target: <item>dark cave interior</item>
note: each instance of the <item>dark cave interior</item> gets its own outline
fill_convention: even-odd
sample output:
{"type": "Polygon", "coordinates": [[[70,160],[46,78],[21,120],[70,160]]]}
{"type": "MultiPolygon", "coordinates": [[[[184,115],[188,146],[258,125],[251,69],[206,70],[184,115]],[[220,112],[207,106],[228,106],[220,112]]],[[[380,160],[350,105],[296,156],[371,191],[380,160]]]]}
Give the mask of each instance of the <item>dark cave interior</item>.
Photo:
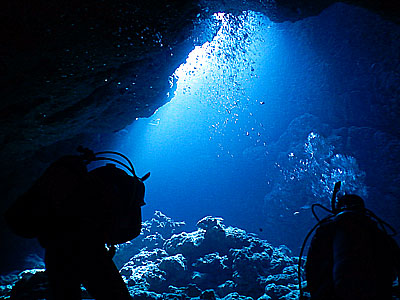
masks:
{"type": "MultiPolygon", "coordinates": [[[[137,118],[149,117],[160,107],[169,101],[172,92],[168,79],[185,60],[189,52],[195,47],[211,40],[216,33],[209,29],[212,13],[223,12],[239,15],[244,9],[262,13],[274,23],[295,22],[316,16],[336,2],[329,0],[322,1],[288,0],[262,1],[209,1],[205,0],[191,1],[116,1],[106,0],[63,1],[25,0],[4,3],[0,12],[0,73],[1,157],[2,171],[0,175],[2,197],[0,208],[1,214],[17,196],[38,177],[50,162],[62,155],[74,152],[77,144],[97,148],[119,131],[131,124],[137,118]]],[[[397,198],[400,187],[399,165],[400,143],[399,69],[400,59],[397,53],[396,61],[366,62],[376,67],[372,71],[380,81],[381,90],[380,97],[370,98],[367,103],[357,102],[357,94],[350,95],[340,104],[346,108],[335,110],[329,124],[334,128],[347,127],[347,131],[338,129],[332,136],[346,136],[352,152],[363,157],[362,167],[368,171],[367,184],[380,178],[381,188],[370,191],[373,197],[386,190],[385,200],[394,208],[389,221],[394,222],[400,210],[400,205],[397,198]],[[351,120],[363,120],[365,105],[369,106],[367,118],[370,122],[362,128],[355,128],[351,120]],[[376,161],[375,152],[385,156],[385,162],[376,161]],[[376,144],[372,147],[370,143],[372,136],[376,144]]],[[[10,234],[1,219],[1,237],[2,257],[0,272],[6,272],[18,265],[25,255],[38,247],[34,242],[17,239],[10,234]]],[[[345,3],[366,9],[391,26],[398,28],[400,21],[400,10],[395,1],[366,1],[358,0],[345,3]]],[[[291,151],[292,132],[282,136],[271,151],[278,153],[281,148],[291,151]]],[[[398,44],[389,42],[391,38],[399,38],[398,29],[396,35],[381,31],[382,38],[377,34],[377,41],[387,42],[387,48],[396,51],[398,44]]],[[[295,126],[311,129],[315,126],[315,119],[306,117],[302,119],[293,118],[292,130],[295,126]]],[[[349,28],[359,20],[348,20],[349,28]]],[[[394,226],[399,229],[398,219],[394,226]]],[[[377,205],[375,209],[385,211],[377,205]]]]}

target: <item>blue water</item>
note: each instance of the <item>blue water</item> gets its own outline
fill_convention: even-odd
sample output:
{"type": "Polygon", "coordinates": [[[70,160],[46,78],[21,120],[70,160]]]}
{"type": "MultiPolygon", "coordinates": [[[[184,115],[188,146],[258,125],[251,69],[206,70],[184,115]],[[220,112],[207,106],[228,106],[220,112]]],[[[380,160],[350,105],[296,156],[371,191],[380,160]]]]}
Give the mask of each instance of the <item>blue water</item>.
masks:
{"type": "MultiPolygon", "coordinates": [[[[213,15],[221,28],[213,40],[193,50],[171,79],[174,95],[171,102],[162,107],[150,118],[136,120],[127,128],[117,133],[109,147],[130,156],[140,177],[150,170],[152,174],[146,183],[146,205],[143,209],[144,218],[150,218],[157,209],[177,220],[186,221],[189,227],[194,227],[196,221],[207,215],[222,216],[227,223],[239,226],[273,241],[285,243],[295,249],[312,222],[309,206],[316,201],[328,206],[334,182],[342,179],[346,191],[358,193],[367,199],[367,203],[394,220],[398,214],[398,209],[386,211],[374,198],[383,189],[375,179],[370,162],[380,160],[383,152],[375,152],[375,146],[369,142],[370,152],[346,141],[348,128],[357,128],[352,134],[358,137],[363,127],[393,135],[393,121],[380,115],[384,110],[375,109],[378,104],[387,100],[395,84],[382,83],[375,68],[392,68],[386,63],[397,59],[393,38],[400,32],[398,27],[362,9],[340,4],[336,4],[318,16],[294,23],[274,23],[260,13],[246,12],[239,16],[221,13],[213,15]]],[[[387,162],[382,162],[383,169],[388,172],[387,162]]]]}
{"type": "Polygon", "coordinates": [[[189,223],[207,215],[223,216],[233,221],[243,218],[243,210],[251,206],[250,196],[255,193],[262,198],[265,187],[264,172],[243,157],[243,151],[249,147],[259,147],[262,156],[268,141],[268,121],[265,128],[258,115],[268,112],[273,103],[262,102],[264,90],[255,88],[259,81],[256,68],[262,64],[263,52],[259,48],[263,43],[266,36],[271,34],[273,24],[262,15],[249,12],[246,16],[241,16],[236,20],[243,24],[242,32],[235,32],[233,37],[230,21],[231,16],[221,14],[214,16],[222,22],[222,27],[213,41],[195,49],[191,53],[186,63],[175,72],[177,87],[172,101],[161,108],[150,119],[139,119],[127,129],[120,132],[115,144],[117,148],[131,157],[137,167],[137,173],[141,174],[150,170],[153,174],[146,184],[147,192],[146,197],[148,205],[144,209],[145,216],[151,216],[154,210],[158,209],[175,218],[185,220],[189,223]],[[261,190],[249,193],[249,188],[261,190]],[[231,213],[227,213],[227,207],[231,207],[231,213]],[[237,38],[243,39],[241,43],[237,43],[237,38]]]}

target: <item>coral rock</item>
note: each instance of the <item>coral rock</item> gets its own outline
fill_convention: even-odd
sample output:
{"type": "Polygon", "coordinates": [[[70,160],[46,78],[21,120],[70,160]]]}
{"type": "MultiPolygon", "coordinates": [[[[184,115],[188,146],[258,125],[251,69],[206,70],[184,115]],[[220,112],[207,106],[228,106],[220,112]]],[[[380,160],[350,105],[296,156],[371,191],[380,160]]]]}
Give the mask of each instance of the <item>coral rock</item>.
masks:
{"type": "Polygon", "coordinates": [[[216,300],[216,296],[214,290],[210,289],[208,290],[206,290],[201,293],[200,298],[200,299],[207,300],[216,300]]]}

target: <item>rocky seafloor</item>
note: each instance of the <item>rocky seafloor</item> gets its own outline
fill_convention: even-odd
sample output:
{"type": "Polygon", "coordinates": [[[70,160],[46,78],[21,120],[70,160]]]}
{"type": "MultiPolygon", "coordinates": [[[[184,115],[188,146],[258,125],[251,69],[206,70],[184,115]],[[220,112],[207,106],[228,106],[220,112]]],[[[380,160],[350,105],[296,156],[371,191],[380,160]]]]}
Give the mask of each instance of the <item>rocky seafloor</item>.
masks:
{"type": "MultiPolygon", "coordinates": [[[[290,250],[285,246],[275,247],[255,235],[235,227],[224,225],[222,218],[208,216],[197,222],[197,230],[192,232],[182,232],[185,222],[177,222],[157,211],[152,219],[144,222],[141,235],[131,242],[119,245],[114,260],[134,299],[152,300],[161,299],[186,299],[190,298],[201,299],[271,299],[275,300],[297,299],[299,295],[297,273],[298,257],[293,256],[290,250]]],[[[19,273],[0,277],[0,299],[46,299],[48,294],[46,275],[44,269],[30,269],[19,273]]],[[[90,300],[90,295],[82,287],[82,297],[90,300]]]]}
{"type": "MultiPolygon", "coordinates": [[[[178,299],[233,300],[292,300],[299,299],[298,271],[299,257],[294,256],[289,248],[283,245],[276,247],[252,234],[235,227],[224,225],[222,218],[207,216],[197,222],[197,230],[190,232],[181,231],[186,223],[174,221],[157,210],[152,219],[144,222],[141,235],[133,241],[118,246],[114,259],[133,299],[144,300],[178,299]]],[[[0,277],[0,299],[47,299],[49,293],[46,273],[43,268],[36,268],[0,277]]],[[[82,299],[93,299],[86,291],[82,286],[82,299]]],[[[308,293],[304,293],[304,299],[309,299],[308,293]]],[[[307,285],[303,277],[301,286],[307,285]]],[[[400,300],[395,295],[392,300],[400,300]]]]}

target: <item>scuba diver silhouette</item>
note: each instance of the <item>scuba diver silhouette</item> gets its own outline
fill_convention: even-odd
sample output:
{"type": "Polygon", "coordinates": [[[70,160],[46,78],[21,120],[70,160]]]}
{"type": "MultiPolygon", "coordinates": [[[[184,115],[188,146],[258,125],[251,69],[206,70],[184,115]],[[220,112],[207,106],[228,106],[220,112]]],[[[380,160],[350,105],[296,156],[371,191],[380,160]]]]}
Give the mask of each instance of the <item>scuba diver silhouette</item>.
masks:
{"type": "MultiPolygon", "coordinates": [[[[347,194],[341,197],[336,202],[336,195],[340,188],[340,182],[335,185],[332,201],[332,211],[318,204],[314,204],[312,208],[313,213],[319,222],[308,234],[301,250],[299,265],[299,282],[301,283],[300,274],[301,256],[308,238],[315,228],[316,232],[310,244],[305,267],[307,284],[307,289],[310,293],[312,300],[391,300],[393,291],[392,287],[395,279],[399,276],[400,264],[400,250],[397,244],[387,231],[387,227],[395,234],[394,229],[365,207],[363,199],[357,195],[347,194]],[[314,207],[320,207],[332,213],[332,214],[320,221],[314,211],[314,207]]],[[[304,299],[302,290],[300,286],[300,299],[304,299]]]]}
{"type": "Polygon", "coordinates": [[[81,299],[81,283],[94,299],[113,299],[120,300],[131,299],[128,289],[112,259],[115,253],[115,245],[131,240],[139,235],[141,230],[141,206],[145,204],[143,200],[145,190],[143,181],[149,177],[150,173],[141,178],[137,177],[132,164],[127,157],[117,152],[107,151],[96,153],[90,150],[79,147],[81,154],[62,157],[50,165],[44,173],[8,210],[5,216],[9,226],[16,234],[29,238],[37,238],[45,250],[45,262],[50,288],[50,299],[67,299],[72,300],[81,299]],[[92,162],[102,160],[114,162],[88,171],[86,166],[92,162]],[[127,164],[108,156],[113,155],[126,160],[127,164]],[[123,167],[129,171],[130,175],[115,165],[123,167]]]}

